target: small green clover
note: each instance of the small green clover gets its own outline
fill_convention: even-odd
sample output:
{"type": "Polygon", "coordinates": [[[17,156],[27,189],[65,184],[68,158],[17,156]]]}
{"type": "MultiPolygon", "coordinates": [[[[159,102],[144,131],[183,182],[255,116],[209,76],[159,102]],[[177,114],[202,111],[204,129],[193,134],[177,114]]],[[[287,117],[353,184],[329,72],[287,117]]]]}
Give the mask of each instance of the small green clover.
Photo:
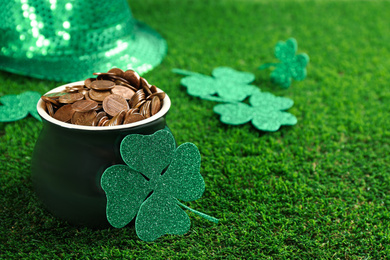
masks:
{"type": "Polygon", "coordinates": [[[31,91],[27,91],[23,93],[18,95],[7,95],[0,97],[0,101],[3,105],[0,108],[0,122],[7,122],[16,121],[22,119],[30,114],[35,118],[41,122],[41,118],[40,118],[36,108],[38,102],[41,96],[39,93],[31,91]]]}
{"type": "Polygon", "coordinates": [[[275,55],[282,63],[268,63],[263,65],[258,68],[260,69],[264,69],[272,66],[276,66],[276,69],[271,72],[271,79],[274,83],[279,85],[284,88],[288,88],[291,84],[293,79],[298,80],[302,80],[306,78],[307,74],[306,67],[309,61],[309,56],[304,53],[296,55],[298,45],[296,40],[294,38],[290,38],[285,42],[281,41],[276,44],[275,49],[275,55]]]}
{"type": "Polygon", "coordinates": [[[254,92],[257,88],[254,86],[248,84],[254,81],[255,77],[252,73],[246,72],[240,72],[228,67],[217,67],[212,72],[212,77],[201,74],[179,69],[173,69],[173,72],[188,76],[181,80],[181,84],[187,88],[187,94],[207,100],[225,102],[230,102],[241,101],[254,92]]]}
{"type": "Polygon", "coordinates": [[[293,101],[290,99],[282,97],[277,97],[270,93],[258,91],[250,96],[249,102],[251,106],[244,103],[232,103],[216,105],[213,110],[222,117],[220,119],[223,123],[233,125],[240,125],[252,121],[252,123],[257,129],[265,131],[276,131],[283,125],[295,125],[297,121],[296,117],[289,113],[282,111],[288,109],[293,106],[293,101]]]}
{"type": "Polygon", "coordinates": [[[138,237],[145,241],[153,241],[165,234],[185,234],[190,229],[190,220],[188,216],[180,207],[181,206],[214,222],[218,222],[218,220],[188,207],[177,200],[192,201],[201,197],[205,188],[205,184],[200,172],[200,152],[193,143],[185,143],[176,148],[175,141],[170,131],[161,130],[149,136],[136,134],[126,136],[121,143],[120,150],[121,155],[126,165],[115,165],[106,169],[101,178],[101,185],[106,194],[107,200],[106,216],[112,226],[119,228],[124,227],[136,216],[135,226],[138,237]]]}

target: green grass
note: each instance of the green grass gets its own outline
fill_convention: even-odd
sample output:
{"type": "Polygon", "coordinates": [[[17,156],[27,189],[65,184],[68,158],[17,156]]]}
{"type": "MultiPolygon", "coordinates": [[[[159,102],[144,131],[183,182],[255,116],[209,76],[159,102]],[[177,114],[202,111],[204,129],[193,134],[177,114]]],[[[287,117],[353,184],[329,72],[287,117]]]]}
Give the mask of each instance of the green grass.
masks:
{"type": "MultiPolygon", "coordinates": [[[[390,43],[389,19],[390,1],[183,1],[133,0],[131,5],[134,16],[160,32],[169,44],[168,54],[161,66],[145,75],[148,80],[168,93],[174,103],[166,119],[179,144],[189,141],[198,146],[202,156],[201,172],[206,182],[206,191],[200,200],[186,204],[193,208],[219,218],[221,223],[213,224],[189,212],[192,223],[191,231],[183,236],[167,235],[150,244],[138,239],[133,228],[94,230],[73,227],[51,216],[35,197],[30,178],[30,161],[35,142],[42,125],[31,117],[12,123],[0,123],[0,181],[1,185],[0,208],[0,258],[7,259],[31,258],[68,259],[154,258],[171,259],[217,259],[221,258],[300,259],[312,258],[335,259],[385,259],[390,253],[390,107],[390,43]],[[241,126],[229,126],[222,124],[212,110],[214,103],[189,96],[180,84],[181,76],[171,73],[172,67],[208,74],[217,66],[227,66],[256,74],[255,84],[263,90],[293,99],[296,103],[289,111],[298,118],[298,125],[284,128],[274,133],[259,132],[249,124],[241,126]],[[311,59],[308,69],[308,78],[301,82],[294,82],[288,90],[282,90],[269,82],[269,70],[258,71],[257,67],[266,62],[275,62],[273,48],[277,41],[290,38],[297,38],[299,51],[308,53],[311,59]]],[[[27,90],[46,92],[60,83],[23,77],[0,71],[0,95],[20,93],[27,90]]]]}

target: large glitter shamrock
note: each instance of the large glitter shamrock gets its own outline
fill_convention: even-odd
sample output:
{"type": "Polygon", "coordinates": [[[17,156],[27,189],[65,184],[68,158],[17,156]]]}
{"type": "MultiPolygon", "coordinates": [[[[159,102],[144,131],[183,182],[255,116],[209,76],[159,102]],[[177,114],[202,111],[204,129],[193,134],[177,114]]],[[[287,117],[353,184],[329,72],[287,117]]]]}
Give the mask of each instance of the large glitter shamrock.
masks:
{"type": "Polygon", "coordinates": [[[297,121],[296,117],[289,113],[282,111],[289,109],[293,104],[293,100],[282,97],[277,97],[270,93],[258,91],[251,96],[249,100],[251,106],[241,102],[224,104],[219,104],[214,107],[214,112],[221,115],[220,119],[224,124],[239,125],[252,121],[252,123],[257,129],[265,131],[277,131],[281,125],[295,125],[297,121]]]}
{"type": "Polygon", "coordinates": [[[252,94],[257,88],[254,86],[248,84],[254,81],[255,77],[252,73],[246,72],[240,72],[228,67],[217,67],[212,72],[213,77],[212,77],[197,73],[179,69],[173,69],[173,72],[188,76],[180,80],[181,84],[187,88],[187,93],[190,95],[213,101],[228,102],[242,101],[248,96],[252,94]]]}
{"type": "Polygon", "coordinates": [[[296,80],[304,80],[307,74],[306,67],[309,61],[309,56],[304,53],[296,55],[297,49],[298,47],[297,42],[294,38],[290,38],[285,42],[281,41],[276,44],[275,49],[275,55],[282,63],[268,63],[263,65],[258,68],[263,69],[273,66],[277,67],[271,73],[271,80],[275,83],[279,85],[284,88],[288,88],[292,82],[292,78],[296,80]]]}
{"type": "Polygon", "coordinates": [[[185,201],[192,201],[201,197],[205,188],[205,184],[200,172],[200,154],[196,146],[191,143],[185,143],[176,148],[175,140],[169,130],[161,130],[151,135],[129,135],[124,138],[120,147],[120,153],[126,165],[115,165],[106,169],[101,178],[101,185],[107,196],[107,204],[106,213],[109,223],[116,228],[124,227],[136,216],[135,226],[138,237],[145,241],[152,241],[165,234],[185,234],[190,229],[190,220],[188,216],[180,207],[181,206],[194,212],[214,222],[218,222],[218,220],[190,208],[181,203],[178,199],[185,201]]]}
{"type": "Polygon", "coordinates": [[[7,95],[0,97],[0,102],[2,106],[0,104],[0,122],[7,122],[16,121],[22,119],[30,114],[35,118],[40,121],[42,121],[38,114],[36,107],[39,100],[41,96],[39,93],[31,91],[27,91],[18,95],[7,95]]]}

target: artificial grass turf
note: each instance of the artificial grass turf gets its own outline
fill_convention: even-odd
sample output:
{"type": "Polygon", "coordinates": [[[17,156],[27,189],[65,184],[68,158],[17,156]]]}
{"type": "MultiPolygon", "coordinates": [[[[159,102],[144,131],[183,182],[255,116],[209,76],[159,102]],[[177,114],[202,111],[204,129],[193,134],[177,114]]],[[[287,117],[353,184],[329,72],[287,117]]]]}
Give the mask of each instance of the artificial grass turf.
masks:
{"type": "MultiPolygon", "coordinates": [[[[186,204],[193,208],[219,218],[221,223],[213,224],[189,212],[192,223],[191,231],[183,236],[167,235],[152,243],[139,241],[132,226],[120,229],[94,230],[74,227],[51,216],[41,205],[34,194],[30,178],[30,162],[34,144],[42,124],[30,117],[14,123],[0,123],[0,178],[1,182],[0,211],[0,259],[21,258],[108,259],[115,256],[123,258],[202,258],[247,258],[303,259],[307,258],[342,259],[385,259],[390,252],[390,230],[389,115],[390,94],[388,85],[390,80],[390,34],[387,19],[390,9],[390,3],[385,1],[145,1],[136,0],[130,3],[134,16],[157,30],[168,41],[168,54],[161,66],[143,76],[151,82],[167,92],[174,103],[166,119],[179,144],[189,141],[197,144],[202,156],[201,172],[206,182],[206,191],[200,200],[186,204]],[[216,66],[226,66],[256,74],[255,85],[276,95],[290,97],[296,104],[288,111],[298,117],[298,125],[284,128],[274,133],[259,132],[249,124],[238,126],[223,125],[212,111],[214,103],[189,96],[180,85],[181,76],[172,73],[171,68],[180,68],[209,75],[216,66]],[[294,82],[287,91],[269,83],[269,70],[257,71],[257,67],[266,62],[275,62],[272,49],[278,40],[285,40],[290,37],[297,38],[299,51],[308,53],[311,59],[308,69],[308,78],[301,82],[294,82]]],[[[20,93],[27,90],[33,90],[43,93],[61,84],[0,72],[0,95],[20,93]]]]}

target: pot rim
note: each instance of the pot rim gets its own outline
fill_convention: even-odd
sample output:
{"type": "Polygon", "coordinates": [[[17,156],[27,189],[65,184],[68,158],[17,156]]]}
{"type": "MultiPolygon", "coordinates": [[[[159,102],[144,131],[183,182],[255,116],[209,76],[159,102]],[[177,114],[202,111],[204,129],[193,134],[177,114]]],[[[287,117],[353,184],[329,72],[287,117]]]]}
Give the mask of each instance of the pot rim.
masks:
{"type": "MultiPolygon", "coordinates": [[[[87,126],[77,125],[60,121],[52,117],[45,111],[44,106],[44,102],[41,98],[37,104],[37,111],[42,119],[51,123],[65,128],[77,130],[98,131],[108,131],[113,130],[128,129],[140,126],[145,125],[158,119],[166,115],[170,108],[171,102],[169,96],[166,94],[162,102],[162,106],[159,112],[152,116],[146,119],[132,123],[123,125],[111,126],[87,126]]],[[[84,81],[77,81],[79,82],[74,82],[59,86],[51,90],[44,94],[45,95],[56,92],[60,92],[65,89],[66,86],[84,85],[84,81]]],[[[159,91],[163,91],[161,89],[157,88],[159,91]]]]}

